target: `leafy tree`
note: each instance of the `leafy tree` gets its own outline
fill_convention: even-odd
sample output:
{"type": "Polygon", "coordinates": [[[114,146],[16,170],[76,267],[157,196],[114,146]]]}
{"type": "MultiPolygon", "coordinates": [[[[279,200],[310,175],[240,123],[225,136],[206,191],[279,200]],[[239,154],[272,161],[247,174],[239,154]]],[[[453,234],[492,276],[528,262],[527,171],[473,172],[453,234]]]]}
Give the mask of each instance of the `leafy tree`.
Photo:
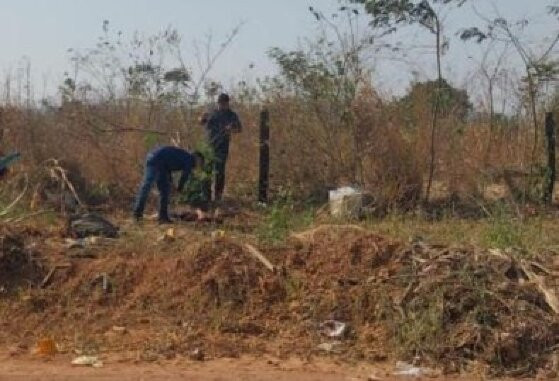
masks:
{"type": "MultiPolygon", "coordinates": [[[[269,51],[269,56],[277,63],[281,74],[269,84],[273,87],[280,87],[289,91],[317,118],[324,133],[318,148],[328,156],[329,161],[337,172],[339,166],[351,173],[352,181],[362,182],[364,177],[362,163],[363,139],[353,120],[352,106],[359,90],[369,78],[369,73],[363,66],[364,55],[369,52],[375,41],[375,36],[368,30],[358,29],[360,13],[356,7],[347,2],[333,15],[327,16],[313,7],[308,8],[316,20],[320,31],[319,37],[305,48],[292,51],[274,48],[269,51]],[[340,139],[348,134],[353,148],[350,155],[341,151],[340,139]],[[351,157],[351,163],[347,163],[347,157],[351,157]]],[[[316,140],[314,135],[308,139],[316,140]]]]}
{"type": "MultiPolygon", "coordinates": [[[[559,78],[559,61],[551,55],[559,42],[559,32],[555,31],[551,36],[551,40],[538,52],[534,52],[521,37],[523,31],[531,23],[527,20],[523,19],[516,22],[512,22],[501,17],[497,17],[493,19],[488,19],[481,16],[485,24],[484,28],[471,27],[462,31],[460,35],[461,39],[465,41],[473,40],[478,43],[488,42],[492,43],[496,42],[512,46],[523,63],[524,67],[524,75],[522,80],[527,98],[527,102],[532,121],[534,132],[534,140],[532,154],[532,160],[534,160],[539,144],[539,124],[537,108],[537,102],[545,85],[559,78]]],[[[548,6],[549,15],[559,16],[559,6],[548,6]]]]}
{"type": "Polygon", "coordinates": [[[467,0],[422,0],[418,1],[410,0],[352,0],[352,2],[362,4],[372,18],[371,25],[376,28],[382,28],[387,33],[392,33],[398,30],[399,26],[406,25],[418,25],[426,30],[434,36],[435,44],[435,54],[437,70],[437,83],[435,97],[432,107],[429,176],[425,196],[428,201],[435,171],[436,155],[435,144],[444,87],[442,71],[442,57],[449,46],[449,41],[444,37],[440,9],[436,6],[447,6],[451,5],[462,6],[467,0]]]}
{"type": "Polygon", "coordinates": [[[413,84],[408,92],[400,101],[404,106],[412,104],[416,99],[427,99],[429,104],[434,107],[436,102],[440,102],[440,112],[442,117],[454,116],[460,120],[464,121],[468,115],[473,110],[473,106],[470,101],[469,96],[466,90],[456,88],[443,79],[440,91],[438,81],[417,82],[413,84]]]}

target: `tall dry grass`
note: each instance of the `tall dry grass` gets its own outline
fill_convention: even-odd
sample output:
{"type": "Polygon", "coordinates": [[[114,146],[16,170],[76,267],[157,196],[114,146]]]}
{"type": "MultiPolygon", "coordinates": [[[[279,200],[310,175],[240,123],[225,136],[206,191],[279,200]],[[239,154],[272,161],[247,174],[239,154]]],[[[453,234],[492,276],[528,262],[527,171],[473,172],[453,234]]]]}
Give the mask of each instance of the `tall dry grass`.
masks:
{"type": "MultiPolygon", "coordinates": [[[[233,139],[228,167],[228,193],[234,196],[254,196],[258,177],[259,112],[264,107],[270,110],[271,143],[271,191],[287,190],[297,197],[323,197],[327,188],[355,183],[359,183],[384,203],[394,206],[413,206],[421,199],[428,163],[430,109],[424,98],[413,99],[411,107],[404,107],[396,102],[380,98],[372,88],[363,88],[351,105],[351,118],[349,124],[337,126],[327,121],[329,104],[321,104],[319,100],[306,100],[289,93],[276,92],[262,101],[236,99],[234,106],[244,124],[244,132],[233,139]]],[[[131,202],[142,172],[143,160],[147,151],[157,144],[178,144],[192,150],[203,137],[203,129],[196,121],[203,107],[189,109],[164,105],[150,105],[136,100],[122,99],[117,101],[93,104],[66,102],[60,107],[31,109],[4,106],[0,123],[3,151],[17,150],[23,154],[23,162],[15,171],[28,171],[51,158],[59,159],[78,183],[79,190],[86,199],[105,194],[104,200],[123,207],[131,202]]],[[[471,121],[462,121],[450,114],[443,119],[436,140],[437,159],[435,177],[440,195],[480,197],[485,184],[496,181],[489,175],[505,168],[526,169],[529,163],[531,136],[530,124],[519,117],[508,123],[501,123],[490,133],[488,121],[482,117],[471,121]]]]}

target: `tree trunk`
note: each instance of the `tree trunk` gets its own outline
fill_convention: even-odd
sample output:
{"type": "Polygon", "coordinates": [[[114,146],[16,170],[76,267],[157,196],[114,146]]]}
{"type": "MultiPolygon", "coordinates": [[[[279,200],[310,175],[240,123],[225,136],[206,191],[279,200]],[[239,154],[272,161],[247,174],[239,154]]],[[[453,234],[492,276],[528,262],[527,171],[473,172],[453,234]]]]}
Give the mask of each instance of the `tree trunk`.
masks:
{"type": "Polygon", "coordinates": [[[442,84],[443,79],[442,75],[441,54],[441,32],[440,23],[437,17],[436,22],[436,48],[437,70],[438,76],[435,100],[433,107],[433,111],[431,123],[430,152],[429,174],[425,197],[425,202],[429,201],[435,171],[436,159],[436,150],[435,146],[440,108],[442,84]]]}
{"type": "Polygon", "coordinates": [[[267,110],[263,110],[260,115],[260,147],[259,170],[259,176],[258,199],[261,202],[265,203],[268,199],[269,175],[269,113],[267,110]]]}
{"type": "Polygon", "coordinates": [[[547,145],[548,161],[545,180],[544,195],[544,202],[549,205],[552,203],[553,197],[554,186],[556,178],[556,154],[555,150],[556,146],[556,127],[553,114],[550,112],[546,114],[545,125],[545,130],[547,145]]]}

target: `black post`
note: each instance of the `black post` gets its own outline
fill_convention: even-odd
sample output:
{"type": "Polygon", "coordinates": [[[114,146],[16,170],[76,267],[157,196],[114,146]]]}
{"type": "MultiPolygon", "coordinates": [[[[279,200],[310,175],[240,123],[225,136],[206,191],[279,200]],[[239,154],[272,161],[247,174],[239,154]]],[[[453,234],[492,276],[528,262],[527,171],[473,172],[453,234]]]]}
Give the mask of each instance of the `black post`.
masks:
{"type": "Polygon", "coordinates": [[[268,199],[269,173],[269,111],[265,109],[260,112],[260,147],[259,170],[259,179],[258,200],[265,203],[268,199]]]}
{"type": "Polygon", "coordinates": [[[546,181],[544,192],[544,201],[547,205],[552,203],[555,180],[556,180],[556,127],[555,122],[553,117],[553,113],[547,112],[545,120],[545,129],[547,144],[548,161],[548,165],[545,182],[546,181]]]}

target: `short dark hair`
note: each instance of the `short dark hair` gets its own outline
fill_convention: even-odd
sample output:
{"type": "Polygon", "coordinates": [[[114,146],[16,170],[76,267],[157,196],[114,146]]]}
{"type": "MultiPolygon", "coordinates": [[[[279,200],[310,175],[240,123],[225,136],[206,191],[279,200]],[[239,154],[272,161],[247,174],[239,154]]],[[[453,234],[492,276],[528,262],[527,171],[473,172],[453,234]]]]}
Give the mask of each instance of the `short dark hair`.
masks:
{"type": "Polygon", "coordinates": [[[203,166],[205,163],[205,156],[199,151],[195,151],[194,153],[193,151],[193,155],[198,163],[199,163],[203,166]]]}
{"type": "Polygon", "coordinates": [[[230,100],[229,94],[223,93],[218,96],[218,103],[228,103],[230,100]]]}

